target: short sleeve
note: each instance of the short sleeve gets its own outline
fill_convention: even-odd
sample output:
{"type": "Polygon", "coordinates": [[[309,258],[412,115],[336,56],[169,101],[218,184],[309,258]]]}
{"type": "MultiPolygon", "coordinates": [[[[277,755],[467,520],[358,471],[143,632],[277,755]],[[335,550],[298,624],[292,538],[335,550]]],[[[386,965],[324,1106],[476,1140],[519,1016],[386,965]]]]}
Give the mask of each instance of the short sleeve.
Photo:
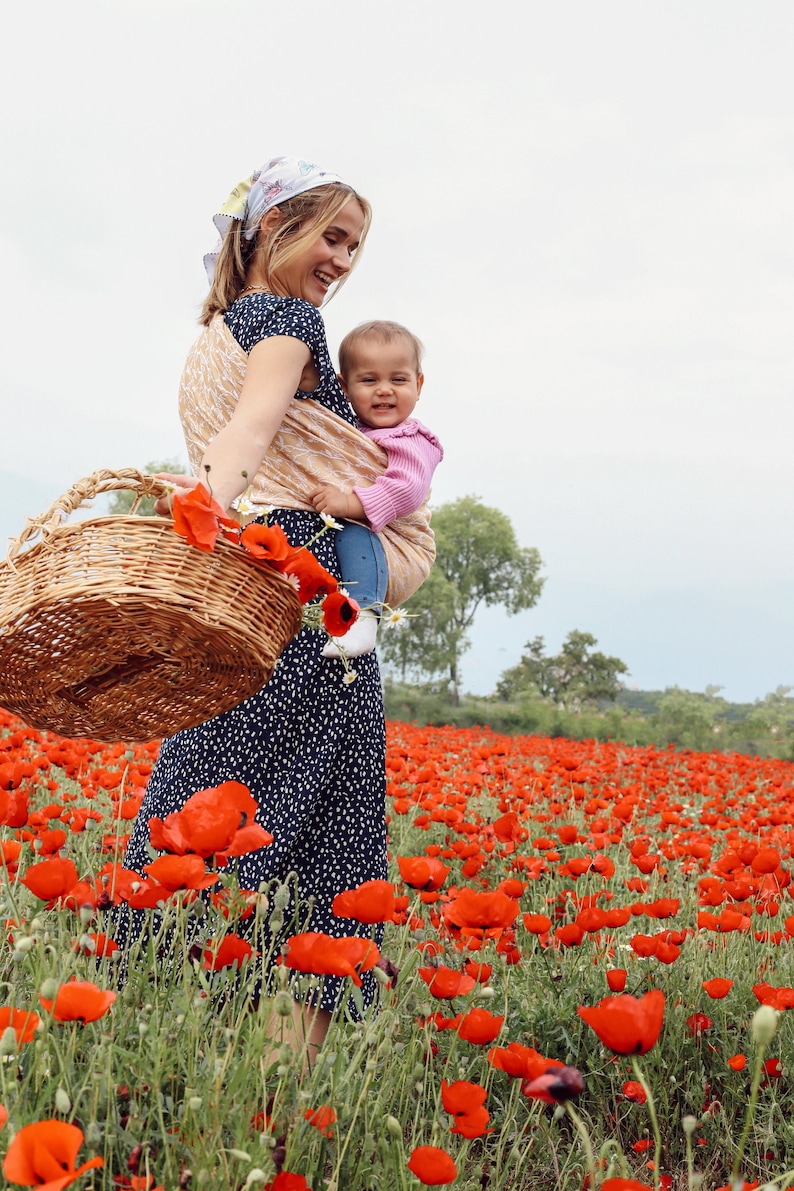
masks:
{"type": "Polygon", "coordinates": [[[301,298],[279,298],[265,293],[251,295],[234,303],[227,311],[224,317],[227,325],[245,352],[249,353],[257,343],[268,337],[287,336],[299,339],[308,346],[314,358],[318,359],[325,344],[325,334],[323,321],[316,307],[301,298]]]}
{"type": "Polygon", "coordinates": [[[301,298],[278,296],[268,292],[246,294],[231,305],[223,316],[225,324],[245,353],[249,354],[255,345],[268,337],[287,336],[301,340],[308,347],[316,366],[319,378],[318,386],[311,392],[299,390],[295,395],[296,399],[311,399],[323,405],[348,423],[355,423],[355,415],[339,384],[328,349],[324,324],[320,313],[315,306],[301,298]]]}

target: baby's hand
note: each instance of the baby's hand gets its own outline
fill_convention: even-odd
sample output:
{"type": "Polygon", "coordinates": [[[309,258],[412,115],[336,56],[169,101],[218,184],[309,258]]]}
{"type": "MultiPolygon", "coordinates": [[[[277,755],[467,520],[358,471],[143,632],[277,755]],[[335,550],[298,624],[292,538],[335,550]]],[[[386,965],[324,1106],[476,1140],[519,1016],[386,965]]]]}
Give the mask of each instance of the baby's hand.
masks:
{"type": "Polygon", "coordinates": [[[351,493],[346,493],[341,489],[333,485],[327,484],[317,489],[309,495],[309,499],[317,512],[332,516],[353,519],[362,519],[363,509],[358,497],[351,493]]]}

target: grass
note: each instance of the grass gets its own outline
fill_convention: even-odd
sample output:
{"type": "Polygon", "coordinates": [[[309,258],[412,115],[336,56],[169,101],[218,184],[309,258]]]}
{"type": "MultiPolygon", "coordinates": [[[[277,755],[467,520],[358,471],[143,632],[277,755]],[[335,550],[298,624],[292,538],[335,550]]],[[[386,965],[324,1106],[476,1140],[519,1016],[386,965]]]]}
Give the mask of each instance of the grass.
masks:
{"type": "MultiPolygon", "coordinates": [[[[788,1064],[792,1029],[786,1012],[772,1014],[776,1032],[762,1051],[752,1025],[761,997],[780,999],[794,983],[790,873],[794,835],[794,764],[779,760],[535,737],[505,737],[488,730],[389,725],[390,850],[395,891],[406,903],[387,926],[382,952],[400,971],[394,986],[382,972],[380,1011],[357,1023],[340,1014],[314,1063],[289,1040],[291,973],[282,965],[276,997],[258,996],[257,962],[211,971],[204,949],[237,932],[246,903],[231,872],[221,876],[234,908],[223,913],[209,898],[181,892],[151,912],[152,925],[128,955],[96,953],[96,935],[113,936],[114,914],[106,867],[120,852],[155,750],[60,741],[5,718],[0,746],[0,820],[4,820],[2,909],[7,934],[0,964],[0,1005],[39,1015],[31,1040],[18,1044],[11,1027],[0,1033],[0,1101],[9,1115],[0,1137],[3,1155],[21,1128],[46,1120],[74,1123],[83,1134],[78,1163],[99,1155],[105,1164],[78,1176],[83,1187],[204,1188],[414,1189],[422,1185],[407,1164],[416,1146],[438,1146],[452,1156],[460,1191],[581,1189],[589,1167],[585,1131],[596,1162],[596,1177],[710,1191],[728,1184],[738,1155],[742,1180],[794,1184],[794,1117],[788,1064]],[[626,992],[638,997],[654,987],[666,995],[660,1040],[637,1062],[652,1094],[659,1130],[658,1157],[649,1105],[630,1098],[624,1085],[638,1079],[630,1057],[612,1054],[577,1012],[606,998],[609,969],[626,969],[626,992]],[[580,1070],[586,1085],[573,1110],[527,1097],[520,1081],[489,1062],[489,1052],[513,1043],[580,1070]],[[449,918],[463,889],[494,892],[507,880],[519,913],[509,925],[457,927],[449,918]],[[58,1021],[43,1005],[74,977],[117,995],[96,1021],[58,1021]],[[485,1088],[486,1130],[466,1138],[444,1105],[444,1087],[459,1080],[485,1088]],[[493,969],[465,995],[436,1000],[419,971],[439,963],[463,972],[466,961],[493,969]],[[70,858],[83,884],[62,896],[40,897],[23,883],[45,860],[70,858]],[[436,893],[408,887],[399,877],[397,856],[442,859],[450,874],[436,893]],[[495,1041],[479,1045],[461,1038],[453,1020],[474,1007],[504,1019],[495,1041]],[[716,975],[734,981],[725,999],[711,1000],[702,984],[716,975]],[[548,915],[551,928],[536,934],[524,922],[528,915],[548,915]],[[641,958],[639,934],[668,950],[641,958]],[[621,911],[600,927],[586,911],[621,911]],[[727,1061],[745,1055],[743,1071],[727,1061]]],[[[269,920],[288,899],[277,885],[256,892],[251,943],[266,945],[269,920]]],[[[305,997],[319,978],[295,976],[305,997]]]]}

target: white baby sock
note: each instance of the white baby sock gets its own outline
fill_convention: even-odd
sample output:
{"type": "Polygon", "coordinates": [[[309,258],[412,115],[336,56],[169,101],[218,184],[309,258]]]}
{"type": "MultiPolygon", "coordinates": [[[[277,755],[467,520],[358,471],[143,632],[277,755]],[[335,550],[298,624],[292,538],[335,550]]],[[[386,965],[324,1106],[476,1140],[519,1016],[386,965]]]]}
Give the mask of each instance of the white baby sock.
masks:
{"type": "Polygon", "coordinates": [[[359,614],[355,622],[343,637],[331,638],[322,650],[322,656],[326,658],[341,658],[343,653],[345,657],[352,658],[360,656],[371,651],[375,648],[378,625],[378,617],[370,610],[363,610],[359,614]]]}

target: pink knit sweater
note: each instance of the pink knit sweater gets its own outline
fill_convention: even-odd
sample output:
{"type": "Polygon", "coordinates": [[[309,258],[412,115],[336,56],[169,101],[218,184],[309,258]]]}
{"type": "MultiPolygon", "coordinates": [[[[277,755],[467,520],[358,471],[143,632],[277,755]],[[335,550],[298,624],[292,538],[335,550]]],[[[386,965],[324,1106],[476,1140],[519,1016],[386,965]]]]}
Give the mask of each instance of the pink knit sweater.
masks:
{"type": "Polygon", "coordinates": [[[371,486],[352,488],[361,502],[372,530],[379,533],[391,520],[415,512],[427,498],[432,477],[436,467],[443,457],[443,448],[434,434],[416,419],[410,418],[393,428],[371,428],[359,423],[361,431],[387,452],[387,469],[371,486]]]}

